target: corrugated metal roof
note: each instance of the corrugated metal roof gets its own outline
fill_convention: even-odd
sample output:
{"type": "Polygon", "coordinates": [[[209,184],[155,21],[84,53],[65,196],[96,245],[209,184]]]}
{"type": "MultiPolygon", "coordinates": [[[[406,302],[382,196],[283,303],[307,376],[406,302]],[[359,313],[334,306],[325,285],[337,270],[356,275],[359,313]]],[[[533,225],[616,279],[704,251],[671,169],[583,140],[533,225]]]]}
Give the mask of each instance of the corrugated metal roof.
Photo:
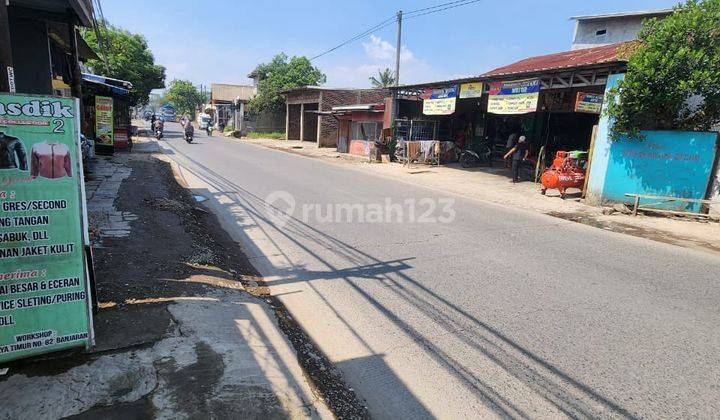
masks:
{"type": "Polygon", "coordinates": [[[600,64],[627,61],[621,53],[622,47],[633,42],[620,43],[591,48],[568,51],[557,53],[527,58],[508,65],[497,68],[481,75],[481,77],[490,77],[531,73],[592,66],[600,64]]]}
{"type": "Polygon", "coordinates": [[[242,101],[247,101],[255,94],[255,90],[254,86],[246,85],[241,85],[221,84],[213,83],[211,86],[211,99],[215,101],[220,101],[233,102],[238,98],[242,101]]]}

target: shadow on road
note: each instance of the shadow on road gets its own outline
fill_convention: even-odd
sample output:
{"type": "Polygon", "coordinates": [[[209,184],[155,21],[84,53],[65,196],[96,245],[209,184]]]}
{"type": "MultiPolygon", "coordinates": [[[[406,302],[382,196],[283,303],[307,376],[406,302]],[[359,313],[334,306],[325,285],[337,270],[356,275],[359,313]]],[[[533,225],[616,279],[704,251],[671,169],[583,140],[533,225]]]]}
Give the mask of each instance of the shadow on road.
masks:
{"type": "MultiPolygon", "coordinates": [[[[408,338],[423,347],[426,354],[471,392],[488,408],[502,416],[517,418],[530,418],[538,415],[522,408],[527,401],[509,395],[507,390],[493,384],[496,379],[473,367],[468,361],[480,358],[498,368],[534,393],[533,397],[550,403],[557,411],[573,418],[621,417],[635,419],[635,415],[518,343],[498,329],[428,288],[407,274],[413,257],[387,261],[360,250],[295,218],[291,218],[285,226],[278,226],[267,216],[268,208],[262,197],[258,197],[219,173],[169,144],[173,154],[186,160],[190,164],[184,168],[219,192],[203,191],[203,195],[211,197],[217,205],[240,218],[239,222],[245,229],[252,228],[261,232],[264,240],[273,245],[288,268],[277,268],[272,274],[280,278],[269,285],[297,282],[303,282],[319,297],[372,356],[360,359],[342,362],[347,366],[361,366],[363,370],[384,369],[382,358],[352,326],[313,283],[318,280],[343,282],[386,318],[406,334],[408,338]],[[403,319],[401,307],[387,306],[372,292],[380,283],[386,292],[430,318],[437,326],[470,349],[472,354],[465,354],[460,358],[445,351],[441,343],[417,330],[408,319],[403,319]],[[291,254],[299,252],[309,256],[325,268],[321,271],[313,271],[295,263],[291,254]],[[308,243],[349,264],[354,267],[343,269],[332,263],[329,258],[312,250],[308,243]],[[292,244],[295,249],[288,250],[279,241],[292,244]]],[[[410,397],[403,409],[414,417],[431,417],[428,409],[396,378],[397,391],[410,397]]],[[[395,399],[395,395],[386,395],[388,401],[395,399]]]]}

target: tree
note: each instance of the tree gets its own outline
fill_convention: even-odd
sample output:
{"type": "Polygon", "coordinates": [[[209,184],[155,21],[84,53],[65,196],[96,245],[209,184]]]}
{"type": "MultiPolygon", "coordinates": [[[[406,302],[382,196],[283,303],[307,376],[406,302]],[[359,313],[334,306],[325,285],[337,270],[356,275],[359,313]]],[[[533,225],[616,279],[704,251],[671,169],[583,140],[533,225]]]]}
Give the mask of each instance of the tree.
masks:
{"type": "Polygon", "coordinates": [[[164,87],[165,75],[165,70],[163,66],[157,65],[144,37],[138,34],[134,34],[101,21],[98,25],[98,31],[101,36],[101,43],[98,42],[97,33],[93,30],[87,29],[83,30],[82,35],[85,40],[101,58],[107,58],[107,64],[102,60],[90,60],[86,63],[94,73],[131,82],[134,86],[131,95],[131,103],[136,104],[146,104],[151,90],[164,87]]]}
{"type": "Polygon", "coordinates": [[[197,107],[205,102],[205,97],[189,80],[173,80],[169,85],[164,97],[166,101],[173,105],[178,115],[189,115],[194,118],[197,107]]]}
{"type": "Polygon", "coordinates": [[[312,85],[319,85],[325,83],[326,77],[318,68],[314,67],[306,57],[295,57],[289,58],[285,53],[279,53],[268,63],[259,64],[252,73],[259,80],[258,92],[250,101],[248,107],[249,111],[254,113],[282,111],[286,103],[280,92],[296,87],[312,85]]]}
{"type": "Polygon", "coordinates": [[[644,24],[639,36],[639,42],[627,50],[629,57],[627,74],[617,87],[609,92],[607,114],[614,119],[613,131],[616,138],[622,135],[637,137],[639,130],[652,129],[707,130],[720,122],[720,0],[689,0],[684,4],[677,6],[673,14],[663,19],[651,19],[644,24]]]}
{"type": "Polygon", "coordinates": [[[382,71],[378,70],[378,78],[372,75],[369,79],[373,87],[380,88],[386,88],[394,85],[396,81],[394,74],[395,73],[388,68],[386,68],[382,71]]]}

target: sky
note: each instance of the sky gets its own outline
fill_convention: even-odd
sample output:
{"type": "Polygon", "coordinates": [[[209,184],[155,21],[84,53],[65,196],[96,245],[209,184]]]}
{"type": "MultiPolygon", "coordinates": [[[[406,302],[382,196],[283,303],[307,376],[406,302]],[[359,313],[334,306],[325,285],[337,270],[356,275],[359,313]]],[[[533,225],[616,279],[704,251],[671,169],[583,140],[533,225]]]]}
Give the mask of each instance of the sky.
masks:
{"type": "MultiPolygon", "coordinates": [[[[101,0],[105,18],[114,25],[145,36],[157,62],[167,68],[167,82],[176,79],[188,79],[197,85],[215,83],[250,84],[247,74],[260,63],[267,62],[277,53],[284,52],[290,56],[314,56],[392,17],[399,10],[406,12],[444,3],[449,0],[252,0],[172,0],[101,0]]],[[[402,84],[434,81],[477,75],[497,67],[531,56],[570,50],[574,26],[571,16],[664,8],[673,6],[678,0],[482,0],[472,4],[403,21],[400,78],[402,84]]],[[[370,76],[387,67],[394,69],[397,27],[393,23],[312,62],[327,75],[327,87],[368,87],[370,76]]]]}

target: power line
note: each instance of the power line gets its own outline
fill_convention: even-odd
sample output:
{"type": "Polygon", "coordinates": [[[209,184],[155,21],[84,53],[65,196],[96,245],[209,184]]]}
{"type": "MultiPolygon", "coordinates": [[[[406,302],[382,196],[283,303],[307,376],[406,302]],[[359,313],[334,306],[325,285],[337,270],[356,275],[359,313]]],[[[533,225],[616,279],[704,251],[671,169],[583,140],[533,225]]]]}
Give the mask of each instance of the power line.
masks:
{"type": "MultiPolygon", "coordinates": [[[[461,0],[436,6],[430,10],[431,8],[422,9],[418,9],[415,14],[406,17],[409,19],[414,18],[440,12],[451,9],[475,3],[476,3],[482,0],[461,0]],[[422,13],[418,13],[424,10],[428,10],[422,13]],[[446,7],[438,8],[441,6],[445,6],[446,7]]],[[[413,13],[412,11],[408,13],[413,13]]]]}
{"type": "MultiPolygon", "coordinates": [[[[457,0],[410,11],[402,14],[406,19],[418,17],[427,15],[463,6],[479,2],[480,0],[457,0]]],[[[309,59],[311,61],[330,53],[340,48],[368,35],[373,32],[384,28],[398,21],[397,16],[393,16],[361,33],[356,35],[349,39],[309,59]]]]}
{"type": "Polygon", "coordinates": [[[404,15],[410,15],[421,12],[433,9],[435,9],[451,5],[468,1],[469,0],[455,0],[457,1],[453,1],[440,4],[419,9],[412,10],[407,12],[404,12],[404,15]]]}
{"type": "Polygon", "coordinates": [[[323,52],[311,58],[310,57],[310,61],[314,60],[338,49],[356,40],[364,37],[377,30],[379,30],[394,23],[398,19],[394,16],[380,23],[357,35],[330,49],[323,52]]]}

